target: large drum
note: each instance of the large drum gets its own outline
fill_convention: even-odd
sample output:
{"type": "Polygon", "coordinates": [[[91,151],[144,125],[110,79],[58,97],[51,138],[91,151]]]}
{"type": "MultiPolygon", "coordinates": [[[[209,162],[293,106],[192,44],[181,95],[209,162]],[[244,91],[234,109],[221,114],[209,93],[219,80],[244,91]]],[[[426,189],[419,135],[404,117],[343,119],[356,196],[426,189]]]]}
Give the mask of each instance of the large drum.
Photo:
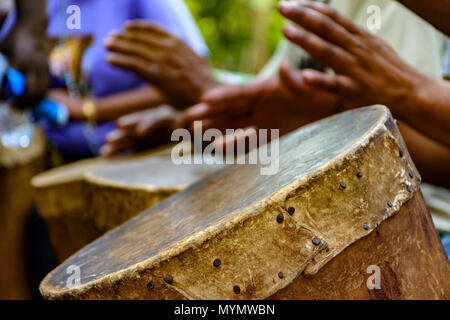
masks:
{"type": "Polygon", "coordinates": [[[41,214],[45,221],[57,259],[61,262],[78,250],[102,235],[107,231],[116,227],[143,211],[222,167],[215,165],[197,165],[193,166],[175,165],[170,158],[170,147],[146,154],[114,160],[94,159],[84,160],[42,173],[33,179],[32,183],[35,189],[35,198],[41,214]]]}
{"type": "Polygon", "coordinates": [[[74,255],[53,271],[41,282],[40,291],[46,299],[407,299],[415,298],[440,299],[450,298],[450,266],[419,189],[420,178],[391,115],[385,107],[377,106],[346,112],[307,126],[282,139],[280,145],[278,173],[270,176],[261,175],[261,165],[236,165],[217,172],[185,190],[169,198],[106,234],[74,255]]]}

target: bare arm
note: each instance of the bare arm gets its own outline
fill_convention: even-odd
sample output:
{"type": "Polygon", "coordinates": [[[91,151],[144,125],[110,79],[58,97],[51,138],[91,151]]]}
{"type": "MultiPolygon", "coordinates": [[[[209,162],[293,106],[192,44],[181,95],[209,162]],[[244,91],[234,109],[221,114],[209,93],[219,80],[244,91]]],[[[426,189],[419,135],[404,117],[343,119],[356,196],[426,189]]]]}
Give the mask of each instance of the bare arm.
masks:
{"type": "Polygon", "coordinates": [[[98,120],[103,121],[115,120],[121,116],[144,109],[154,107],[165,103],[165,97],[159,90],[154,87],[148,86],[140,88],[117,94],[111,95],[100,99],[96,101],[98,116],[98,120]]]}
{"type": "Polygon", "coordinates": [[[15,4],[17,12],[18,19],[27,19],[27,21],[41,21],[41,22],[46,20],[46,0],[35,0],[31,1],[27,0],[15,0],[15,4]]]}
{"type": "Polygon", "coordinates": [[[450,36],[450,0],[397,0],[401,3],[436,27],[438,29],[450,36]]]}
{"type": "Polygon", "coordinates": [[[47,22],[46,11],[46,0],[16,0],[17,19],[17,23],[5,39],[0,44],[0,51],[9,58],[10,64],[15,68],[25,74],[27,83],[25,96],[17,103],[21,106],[26,107],[32,106],[44,96],[48,86],[48,70],[47,57],[48,53],[46,45],[45,34],[47,22]]]}
{"type": "MultiPolygon", "coordinates": [[[[146,86],[145,87],[139,88],[97,99],[93,101],[96,109],[96,121],[108,121],[115,120],[121,116],[127,114],[140,110],[157,106],[165,103],[165,97],[156,87],[146,86]]],[[[64,104],[68,109],[72,120],[83,121],[87,120],[83,110],[83,105],[85,101],[81,98],[70,97],[66,90],[57,89],[49,92],[49,98],[64,104]]]]}
{"type": "Polygon", "coordinates": [[[410,126],[399,120],[399,127],[406,143],[409,151],[423,179],[427,182],[449,188],[450,186],[450,148],[447,147],[425,136],[410,126]]]}
{"type": "Polygon", "coordinates": [[[405,99],[396,106],[392,105],[391,109],[398,112],[398,117],[429,137],[450,147],[450,82],[445,80],[428,79],[424,83],[410,94],[411,99],[405,99]]]}
{"type": "Polygon", "coordinates": [[[199,102],[202,95],[208,90],[217,85],[207,61],[198,55],[181,39],[156,26],[140,21],[127,22],[124,32],[118,33],[112,33],[105,41],[106,48],[110,51],[107,56],[107,61],[116,66],[138,74],[145,80],[161,89],[169,100],[169,103],[179,109],[184,109],[199,102]]]}
{"type": "Polygon", "coordinates": [[[301,3],[281,2],[280,7],[281,13],[304,28],[303,30],[290,26],[285,27],[285,36],[291,41],[299,45],[324,65],[332,68],[336,74],[327,74],[309,70],[303,73],[303,81],[312,86],[335,93],[340,97],[341,107],[347,109],[376,104],[382,104],[388,106],[396,117],[412,126],[434,140],[450,147],[450,83],[443,80],[437,80],[426,77],[404,62],[386,42],[355,25],[351,20],[325,5],[309,2],[301,3]]]}

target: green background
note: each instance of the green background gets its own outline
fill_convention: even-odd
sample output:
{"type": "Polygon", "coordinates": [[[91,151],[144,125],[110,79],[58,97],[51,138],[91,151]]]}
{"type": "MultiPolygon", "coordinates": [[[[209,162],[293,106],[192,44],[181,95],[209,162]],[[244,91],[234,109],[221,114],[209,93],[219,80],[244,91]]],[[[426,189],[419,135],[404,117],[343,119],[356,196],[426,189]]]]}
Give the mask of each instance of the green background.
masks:
{"type": "Polygon", "coordinates": [[[210,57],[214,67],[224,69],[249,73],[256,73],[264,65],[276,48],[279,41],[282,37],[281,32],[284,20],[276,10],[277,0],[185,0],[194,17],[211,52],[210,57]]]}

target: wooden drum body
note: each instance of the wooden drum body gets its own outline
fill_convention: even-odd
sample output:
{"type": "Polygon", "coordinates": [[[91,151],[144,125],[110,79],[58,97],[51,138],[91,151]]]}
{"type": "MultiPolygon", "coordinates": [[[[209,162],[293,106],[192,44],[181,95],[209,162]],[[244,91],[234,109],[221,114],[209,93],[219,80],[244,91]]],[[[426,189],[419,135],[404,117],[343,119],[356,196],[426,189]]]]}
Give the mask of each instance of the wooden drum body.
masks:
{"type": "Polygon", "coordinates": [[[74,255],[47,276],[40,285],[41,292],[46,299],[380,299],[448,299],[450,295],[450,266],[420,193],[420,178],[391,115],[385,107],[378,106],[346,112],[304,127],[280,140],[279,172],[270,176],[260,175],[260,165],[237,165],[221,170],[153,207],[106,234],[74,255]],[[76,287],[70,284],[69,266],[79,266],[80,280],[76,287]]]}

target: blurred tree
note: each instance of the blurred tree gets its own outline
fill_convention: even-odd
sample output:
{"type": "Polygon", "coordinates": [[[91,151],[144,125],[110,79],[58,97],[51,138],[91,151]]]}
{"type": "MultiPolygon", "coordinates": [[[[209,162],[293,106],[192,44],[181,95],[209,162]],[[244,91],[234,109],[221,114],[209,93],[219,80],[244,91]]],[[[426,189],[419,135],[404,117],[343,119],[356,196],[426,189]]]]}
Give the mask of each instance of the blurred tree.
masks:
{"type": "Polygon", "coordinates": [[[258,72],[276,48],[278,43],[282,36],[281,32],[284,21],[276,9],[277,0],[185,0],[195,18],[211,52],[211,60],[216,68],[252,73],[258,72]]]}

